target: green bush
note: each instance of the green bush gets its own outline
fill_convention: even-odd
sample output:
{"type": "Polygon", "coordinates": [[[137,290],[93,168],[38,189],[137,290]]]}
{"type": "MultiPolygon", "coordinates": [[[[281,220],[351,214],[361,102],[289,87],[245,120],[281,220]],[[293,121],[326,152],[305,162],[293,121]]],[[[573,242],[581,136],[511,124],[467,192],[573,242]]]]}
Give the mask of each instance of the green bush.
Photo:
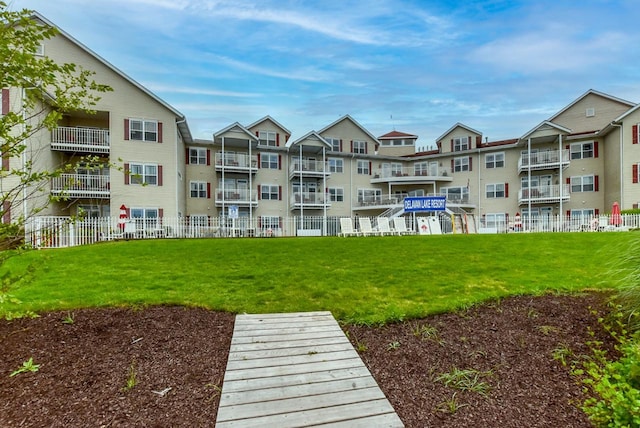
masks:
{"type": "MultiPolygon", "coordinates": [[[[619,305],[612,305],[613,309],[612,313],[613,321],[605,324],[605,328],[617,341],[615,348],[620,356],[617,360],[609,360],[606,352],[602,347],[602,342],[594,340],[589,343],[594,355],[582,362],[582,368],[574,368],[573,374],[580,377],[585,387],[585,392],[588,396],[582,406],[583,411],[587,414],[591,422],[598,427],[640,427],[640,334],[630,334],[626,328],[623,319],[623,314],[619,305]]],[[[603,319],[599,320],[604,323],[603,319]]]]}

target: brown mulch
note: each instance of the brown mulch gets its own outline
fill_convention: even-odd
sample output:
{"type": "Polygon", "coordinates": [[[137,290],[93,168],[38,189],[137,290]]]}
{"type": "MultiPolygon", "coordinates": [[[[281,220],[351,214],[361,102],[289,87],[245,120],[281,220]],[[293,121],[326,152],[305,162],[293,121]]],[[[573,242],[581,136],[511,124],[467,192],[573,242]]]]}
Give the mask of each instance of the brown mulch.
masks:
{"type": "MultiPolygon", "coordinates": [[[[153,307],[142,309],[94,309],[73,311],[73,323],[62,323],[68,312],[47,313],[38,318],[0,322],[0,427],[165,427],[214,425],[234,321],[232,314],[176,307],[153,307]],[[8,376],[31,357],[40,366],[38,371],[8,376]],[[126,385],[131,373],[135,373],[136,385],[127,390],[126,385]]],[[[595,329],[598,338],[608,341],[588,307],[604,310],[604,295],[591,294],[582,296],[515,297],[475,307],[460,313],[439,315],[378,328],[349,326],[344,328],[365,362],[407,427],[589,427],[589,422],[577,406],[582,398],[581,387],[569,373],[569,369],[552,357],[555,350],[568,348],[576,355],[587,354],[588,328],[595,329]],[[452,388],[436,378],[454,369],[478,371],[489,389],[485,394],[452,388]]]]}

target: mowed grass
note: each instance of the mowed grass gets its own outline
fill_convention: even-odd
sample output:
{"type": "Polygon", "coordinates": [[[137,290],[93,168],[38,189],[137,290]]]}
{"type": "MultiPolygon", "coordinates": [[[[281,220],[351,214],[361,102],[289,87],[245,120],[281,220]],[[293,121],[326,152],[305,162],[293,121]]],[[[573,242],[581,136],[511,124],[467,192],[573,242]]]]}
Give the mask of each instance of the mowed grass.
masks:
{"type": "Polygon", "coordinates": [[[350,323],[379,323],[419,317],[466,307],[490,299],[511,295],[565,292],[614,288],[618,283],[612,264],[640,235],[633,233],[556,233],[549,234],[467,235],[346,238],[329,237],[315,238],[173,240],[155,240],[116,242],[67,249],[32,251],[10,259],[4,268],[14,275],[31,270],[28,276],[9,291],[23,303],[19,305],[0,304],[0,314],[11,310],[28,311],[69,310],[86,307],[166,305],[187,305],[237,313],[266,313],[329,310],[337,318],[350,323]]]}

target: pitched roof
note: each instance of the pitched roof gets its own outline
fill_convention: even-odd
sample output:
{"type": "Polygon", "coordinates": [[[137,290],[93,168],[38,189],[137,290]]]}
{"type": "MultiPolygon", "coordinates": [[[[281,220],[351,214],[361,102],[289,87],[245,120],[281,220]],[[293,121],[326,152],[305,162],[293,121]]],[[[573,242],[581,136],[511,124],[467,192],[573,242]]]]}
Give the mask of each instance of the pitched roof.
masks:
{"type": "Polygon", "coordinates": [[[246,128],[238,122],[235,122],[213,134],[214,140],[219,137],[228,132],[234,129],[238,130],[242,133],[246,134],[249,140],[256,141],[258,138],[246,128]]]}
{"type": "Polygon", "coordinates": [[[556,129],[567,134],[571,134],[571,129],[565,127],[554,123],[548,120],[542,122],[523,135],[519,140],[523,140],[527,138],[532,134],[537,131],[545,127],[548,127],[556,129]]]}
{"type": "Polygon", "coordinates": [[[444,133],[441,136],[436,139],[436,142],[442,140],[445,136],[451,132],[456,128],[459,127],[467,130],[478,135],[482,135],[482,133],[478,131],[459,122],[458,122],[450,128],[444,133]]]}
{"type": "Polygon", "coordinates": [[[34,12],[32,18],[40,21],[46,25],[57,29],[58,33],[72,42],[98,61],[140,90],[174,114],[178,119],[176,123],[185,143],[189,143],[194,141],[184,115],[176,109],[153,93],[148,89],[130,77],[122,71],[96,53],[59,27],[46,18],[38,12],[34,12]]]}
{"type": "Polygon", "coordinates": [[[385,140],[399,138],[413,138],[417,139],[419,137],[416,135],[410,134],[402,132],[397,131],[393,131],[389,132],[377,138],[380,140],[385,140]]]}
{"type": "Polygon", "coordinates": [[[548,121],[552,121],[566,111],[572,107],[577,103],[589,95],[595,95],[620,103],[625,104],[631,107],[635,105],[635,103],[615,97],[611,95],[591,89],[589,90],[551,117],[548,121]]]}
{"type": "Polygon", "coordinates": [[[327,143],[329,142],[323,138],[318,132],[314,131],[311,131],[299,138],[294,141],[287,143],[287,147],[292,147],[301,143],[305,140],[310,139],[308,138],[313,137],[328,147],[331,147],[331,144],[327,143]]]}
{"type": "Polygon", "coordinates": [[[361,125],[354,119],[348,114],[347,114],[325,127],[321,129],[318,133],[321,134],[332,127],[341,122],[345,120],[349,120],[374,141],[379,143],[378,139],[374,136],[365,128],[361,125]]]}
{"type": "Polygon", "coordinates": [[[259,124],[268,120],[272,122],[288,134],[291,135],[291,131],[289,130],[269,115],[267,115],[259,119],[251,124],[246,126],[247,130],[259,124]]]}

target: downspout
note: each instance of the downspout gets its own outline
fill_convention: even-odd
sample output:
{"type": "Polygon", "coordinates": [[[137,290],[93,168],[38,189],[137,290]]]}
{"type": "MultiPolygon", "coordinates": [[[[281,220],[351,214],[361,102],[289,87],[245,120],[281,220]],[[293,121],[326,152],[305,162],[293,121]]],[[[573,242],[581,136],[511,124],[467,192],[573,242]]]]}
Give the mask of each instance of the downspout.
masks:
{"type": "Polygon", "coordinates": [[[619,127],[620,131],[619,143],[620,159],[620,194],[619,201],[620,205],[623,210],[625,206],[624,203],[624,171],[623,164],[624,156],[623,158],[624,153],[623,136],[623,129],[622,123],[613,121],[611,124],[612,126],[619,127]]]}

